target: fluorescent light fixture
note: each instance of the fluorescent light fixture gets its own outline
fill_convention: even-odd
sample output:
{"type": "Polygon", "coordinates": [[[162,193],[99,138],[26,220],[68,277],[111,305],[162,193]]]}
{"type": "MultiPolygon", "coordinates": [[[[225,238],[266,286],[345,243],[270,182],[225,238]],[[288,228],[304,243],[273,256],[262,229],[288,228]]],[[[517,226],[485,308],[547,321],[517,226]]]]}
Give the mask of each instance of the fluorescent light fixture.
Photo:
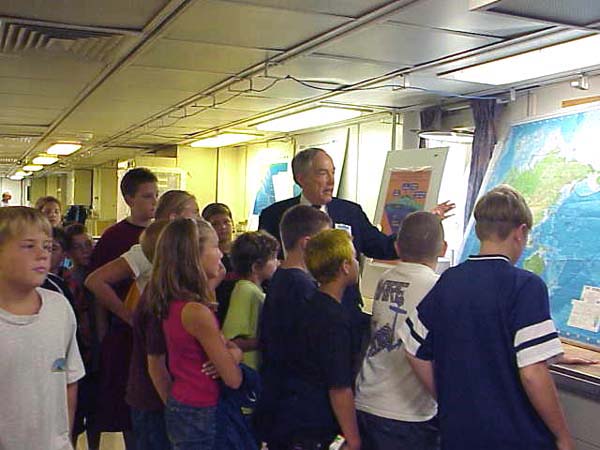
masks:
{"type": "Polygon", "coordinates": [[[8,178],[11,180],[18,181],[20,181],[25,177],[21,176],[20,176],[16,174],[12,175],[8,178]]]}
{"type": "Polygon", "coordinates": [[[38,165],[51,165],[55,163],[59,160],[57,157],[48,155],[38,155],[38,156],[32,159],[32,163],[38,165]]]}
{"type": "Polygon", "coordinates": [[[595,35],[562,43],[473,66],[458,70],[440,74],[442,78],[493,85],[503,85],[585,68],[600,65],[600,35],[595,35]]]}
{"type": "Polygon", "coordinates": [[[250,134],[234,133],[223,133],[215,136],[198,140],[191,143],[191,147],[196,147],[213,148],[229,146],[249,141],[254,140],[262,136],[259,135],[250,134]]]}
{"type": "Polygon", "coordinates": [[[30,164],[31,165],[26,165],[22,167],[23,170],[29,172],[35,172],[43,170],[44,167],[42,165],[38,165],[30,164]]]}
{"type": "Polygon", "coordinates": [[[128,169],[129,167],[129,161],[125,160],[127,161],[119,161],[117,164],[117,168],[120,169],[128,169]]]}
{"type": "Polygon", "coordinates": [[[434,141],[452,143],[471,144],[473,141],[473,134],[471,133],[448,131],[450,132],[438,131],[425,131],[419,133],[419,137],[423,139],[434,140],[434,141]]]}
{"type": "Polygon", "coordinates": [[[346,120],[358,117],[363,113],[359,110],[353,109],[320,106],[282,117],[257,124],[256,129],[263,131],[287,132],[316,127],[346,120]]]}
{"type": "Polygon", "coordinates": [[[23,178],[30,175],[32,174],[29,172],[27,172],[20,170],[16,172],[15,171],[15,176],[17,176],[23,178]]]}
{"type": "Polygon", "coordinates": [[[78,143],[56,143],[49,147],[47,151],[48,154],[57,155],[69,155],[75,152],[80,149],[82,145],[78,143]]]}

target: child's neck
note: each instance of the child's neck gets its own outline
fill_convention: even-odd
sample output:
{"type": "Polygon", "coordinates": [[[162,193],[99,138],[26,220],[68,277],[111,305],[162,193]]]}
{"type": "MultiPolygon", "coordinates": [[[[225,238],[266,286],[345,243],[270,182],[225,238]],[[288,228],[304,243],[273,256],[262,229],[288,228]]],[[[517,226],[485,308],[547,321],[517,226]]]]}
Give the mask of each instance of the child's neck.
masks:
{"type": "Polygon", "coordinates": [[[241,278],[242,279],[249,281],[260,287],[261,287],[263,281],[264,281],[261,277],[254,273],[253,273],[249,275],[241,278]]]}
{"type": "Polygon", "coordinates": [[[518,256],[514,255],[511,246],[507,245],[507,241],[482,241],[480,247],[479,255],[503,255],[507,257],[511,260],[512,264],[515,264],[518,256]]]}
{"type": "Polygon", "coordinates": [[[328,283],[325,283],[319,286],[319,290],[327,294],[335,299],[339,303],[341,303],[344,292],[346,288],[346,284],[339,280],[334,280],[328,283]]]}
{"type": "Polygon", "coordinates": [[[286,256],[283,262],[281,263],[280,267],[286,269],[290,269],[294,268],[302,270],[308,272],[305,262],[304,257],[304,252],[301,250],[293,250],[286,253],[286,256]]]}
{"type": "Polygon", "coordinates": [[[222,253],[226,255],[228,255],[231,251],[232,241],[220,241],[219,244],[219,248],[222,253]]]}
{"type": "Polygon", "coordinates": [[[127,221],[132,224],[136,226],[143,227],[148,227],[152,221],[152,219],[143,218],[135,217],[136,216],[132,214],[126,218],[127,221]]]}
{"type": "Polygon", "coordinates": [[[417,264],[423,265],[428,267],[435,271],[437,267],[437,258],[434,260],[417,260],[401,259],[402,262],[417,264]]]}
{"type": "Polygon", "coordinates": [[[36,290],[30,287],[27,288],[16,286],[12,283],[7,283],[0,280],[0,307],[11,314],[20,315],[30,315],[37,314],[41,307],[41,300],[36,290]]]}

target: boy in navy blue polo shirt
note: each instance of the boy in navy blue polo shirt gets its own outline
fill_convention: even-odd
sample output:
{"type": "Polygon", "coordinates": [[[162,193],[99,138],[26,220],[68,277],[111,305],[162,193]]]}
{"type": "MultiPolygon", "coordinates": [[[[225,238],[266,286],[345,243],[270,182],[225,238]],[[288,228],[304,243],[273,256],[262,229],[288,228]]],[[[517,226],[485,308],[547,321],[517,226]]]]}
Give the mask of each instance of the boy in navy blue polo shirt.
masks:
{"type": "Polygon", "coordinates": [[[443,450],[483,449],[490,450],[573,450],[574,445],[560,405],[555,387],[547,366],[549,360],[562,354],[561,344],[550,315],[547,289],[542,279],[532,273],[513,266],[522,255],[532,223],[532,214],[522,196],[509,186],[503,185],[495,188],[481,198],[475,207],[476,233],[481,242],[480,254],[445,272],[436,285],[407,319],[400,331],[411,365],[426,387],[437,397],[443,450]]]}
{"type": "Polygon", "coordinates": [[[280,230],[285,258],[271,279],[264,303],[259,326],[259,347],[262,353],[261,375],[263,391],[255,415],[257,429],[262,439],[269,444],[269,449],[277,449],[279,441],[284,440],[290,430],[294,425],[295,418],[289,414],[287,405],[291,400],[289,394],[294,391],[289,385],[293,382],[290,373],[293,369],[294,329],[305,303],[316,292],[317,283],[308,271],[305,261],[305,250],[310,239],[319,232],[331,227],[331,220],[324,212],[307,205],[298,205],[289,209],[281,219],[280,230]]]}

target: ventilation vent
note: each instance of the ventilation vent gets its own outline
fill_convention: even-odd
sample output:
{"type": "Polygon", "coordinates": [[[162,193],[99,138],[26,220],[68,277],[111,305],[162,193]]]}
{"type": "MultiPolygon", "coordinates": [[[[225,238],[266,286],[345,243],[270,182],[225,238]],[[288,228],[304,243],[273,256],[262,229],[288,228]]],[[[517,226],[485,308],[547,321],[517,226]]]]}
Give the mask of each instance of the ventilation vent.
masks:
{"type": "Polygon", "coordinates": [[[56,53],[71,54],[86,59],[106,62],[112,50],[116,48],[123,39],[122,35],[90,31],[21,24],[1,21],[0,26],[0,51],[4,53],[19,53],[29,51],[40,51],[56,53]]]}
{"type": "Polygon", "coordinates": [[[600,19],[600,2],[597,0],[534,0],[470,0],[470,10],[483,10],[521,18],[538,20],[575,27],[592,26],[596,28],[600,19]]]}
{"type": "Polygon", "coordinates": [[[19,159],[15,157],[0,157],[0,165],[10,165],[18,163],[19,159]]]}

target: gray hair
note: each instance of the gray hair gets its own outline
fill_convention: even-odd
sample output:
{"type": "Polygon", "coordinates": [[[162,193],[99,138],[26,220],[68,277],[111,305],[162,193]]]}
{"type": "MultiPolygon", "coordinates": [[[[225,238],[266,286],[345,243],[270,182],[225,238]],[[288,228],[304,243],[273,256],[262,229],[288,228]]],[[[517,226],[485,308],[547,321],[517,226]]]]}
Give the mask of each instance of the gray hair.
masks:
{"type": "Polygon", "coordinates": [[[311,165],[313,160],[320,151],[328,155],[324,150],[320,148],[312,147],[301,151],[295,155],[292,161],[292,171],[294,180],[297,184],[301,184],[298,181],[298,175],[305,174],[309,169],[311,165]]]}

